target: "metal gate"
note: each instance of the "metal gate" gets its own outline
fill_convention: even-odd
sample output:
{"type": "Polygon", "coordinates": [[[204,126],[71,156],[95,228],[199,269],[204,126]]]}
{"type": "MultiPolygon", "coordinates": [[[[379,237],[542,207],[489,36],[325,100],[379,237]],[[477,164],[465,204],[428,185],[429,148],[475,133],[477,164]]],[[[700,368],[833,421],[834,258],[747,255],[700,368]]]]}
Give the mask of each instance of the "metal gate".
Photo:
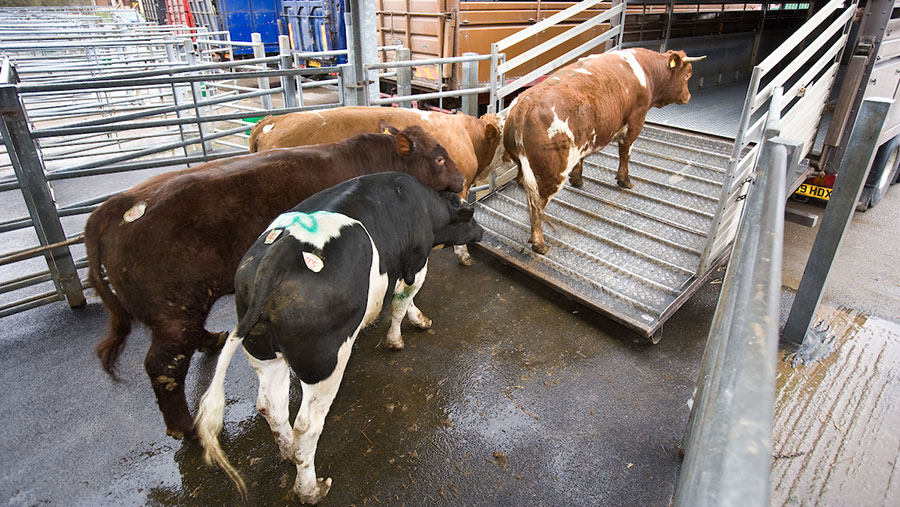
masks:
{"type": "MultiPolygon", "coordinates": [[[[84,303],[81,269],[87,267],[80,236],[86,216],[107,198],[159,172],[246,152],[247,135],[255,120],[270,114],[330,107],[342,104],[342,93],[334,103],[302,106],[303,91],[312,86],[343,86],[340,68],[298,69],[288,49],[279,56],[215,63],[214,55],[230,51],[233,44],[256,46],[204,38],[209,33],[194,28],[186,37],[175,37],[169,27],[141,25],[130,28],[91,21],[80,15],[57,24],[56,35],[47,40],[39,32],[29,41],[26,35],[0,33],[4,57],[0,83],[0,129],[6,150],[0,162],[0,240],[5,247],[0,255],[0,317],[51,302],[65,300],[73,307],[84,303]],[[325,75],[325,80],[300,84],[302,76],[325,75]],[[270,79],[281,83],[269,88],[270,79]]],[[[45,15],[39,23],[52,24],[45,15]]]]}

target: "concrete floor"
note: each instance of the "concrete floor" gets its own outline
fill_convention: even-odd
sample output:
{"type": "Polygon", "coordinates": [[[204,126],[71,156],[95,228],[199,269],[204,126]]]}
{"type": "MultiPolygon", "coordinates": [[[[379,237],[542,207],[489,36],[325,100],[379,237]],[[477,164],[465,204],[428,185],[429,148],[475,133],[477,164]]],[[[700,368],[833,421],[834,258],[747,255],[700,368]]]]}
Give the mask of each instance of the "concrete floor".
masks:
{"type": "MultiPolygon", "coordinates": [[[[668,505],[680,462],[677,449],[689,415],[687,407],[719,285],[708,285],[672,319],[659,346],[643,346],[623,328],[564,299],[484,255],[477,255],[475,267],[463,268],[447,249],[433,254],[428,279],[416,302],[435,321],[433,333],[405,327],[407,348],[397,354],[377,345],[387,331],[384,318],[361,335],[319,444],[318,474],[333,478],[334,485],[323,505],[389,503],[399,505],[668,505]]],[[[91,350],[105,327],[106,313],[94,298],[86,308],[71,311],[63,305],[51,305],[3,319],[0,347],[0,385],[6,386],[0,425],[6,429],[0,442],[0,495],[8,503],[206,505],[239,503],[236,492],[222,472],[202,465],[199,445],[167,438],[141,363],[150,338],[143,328],[133,333],[120,360],[121,380],[113,383],[102,371],[91,350]]],[[[243,358],[234,360],[225,386],[228,400],[223,445],[249,486],[251,504],[284,505],[295,470],[281,461],[265,420],[255,413],[255,376],[243,358]]],[[[188,397],[193,408],[211,378],[215,359],[200,355],[194,357],[188,397]]],[[[207,326],[225,330],[234,324],[230,297],[219,302],[207,326]]],[[[294,392],[291,403],[295,411],[300,399],[294,392]]]]}

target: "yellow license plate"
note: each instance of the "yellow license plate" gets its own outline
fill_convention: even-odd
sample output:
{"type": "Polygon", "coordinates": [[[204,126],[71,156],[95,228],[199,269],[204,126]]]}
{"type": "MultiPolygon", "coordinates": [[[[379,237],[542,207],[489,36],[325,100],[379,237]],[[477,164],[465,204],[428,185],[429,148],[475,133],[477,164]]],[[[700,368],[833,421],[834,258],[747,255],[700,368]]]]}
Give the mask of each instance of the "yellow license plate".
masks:
{"type": "Polygon", "coordinates": [[[321,67],[321,63],[319,61],[313,60],[309,60],[308,63],[308,67],[321,67]]]}
{"type": "Polygon", "coordinates": [[[796,193],[796,194],[823,200],[829,201],[832,190],[831,188],[808,184],[801,184],[796,193]]]}

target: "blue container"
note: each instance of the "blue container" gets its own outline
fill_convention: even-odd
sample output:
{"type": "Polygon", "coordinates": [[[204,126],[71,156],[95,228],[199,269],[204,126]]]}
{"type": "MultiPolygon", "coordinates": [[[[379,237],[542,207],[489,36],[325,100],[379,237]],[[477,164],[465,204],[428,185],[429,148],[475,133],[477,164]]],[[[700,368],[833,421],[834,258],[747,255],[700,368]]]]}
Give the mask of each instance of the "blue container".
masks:
{"type": "MultiPolygon", "coordinates": [[[[282,0],[283,13],[289,33],[292,37],[294,49],[300,51],[327,51],[342,50],[347,48],[345,23],[344,22],[344,0],[282,0]]],[[[347,60],[345,56],[334,58],[328,58],[323,61],[308,61],[307,64],[313,66],[323,63],[344,64],[347,60]]]]}
{"type": "MultiPolygon", "coordinates": [[[[278,21],[281,11],[280,0],[220,0],[217,2],[219,9],[219,15],[222,22],[222,26],[230,32],[231,41],[251,41],[251,34],[257,32],[261,34],[261,39],[265,44],[266,53],[277,53],[279,32],[278,21]]],[[[235,47],[234,51],[235,55],[252,55],[252,48],[246,47],[235,47]]]]}

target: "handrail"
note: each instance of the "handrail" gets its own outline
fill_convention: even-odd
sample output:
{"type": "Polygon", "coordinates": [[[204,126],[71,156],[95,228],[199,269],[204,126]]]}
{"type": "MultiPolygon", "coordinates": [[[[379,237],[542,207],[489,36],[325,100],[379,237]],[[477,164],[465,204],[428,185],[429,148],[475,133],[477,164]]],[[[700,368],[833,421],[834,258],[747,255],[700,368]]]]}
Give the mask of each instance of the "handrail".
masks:
{"type": "Polygon", "coordinates": [[[773,91],[761,166],[749,193],[703,357],[696,395],[685,439],[685,457],[677,483],[674,501],[675,506],[767,506],[769,502],[769,481],[773,428],[780,300],[786,174],[789,162],[788,145],[793,146],[793,161],[797,161],[795,144],[778,138],[782,89],[778,88],[773,91]]]}
{"type": "Polygon", "coordinates": [[[614,39],[611,49],[618,49],[622,44],[623,29],[626,10],[626,0],[613,0],[611,4],[606,0],[586,0],[577,3],[529,27],[491,44],[491,74],[489,112],[500,112],[502,100],[518,89],[602,44],[614,39]],[[598,26],[605,22],[610,23],[610,29],[560,56],[527,73],[508,83],[505,82],[505,74],[553,50],[598,26]],[[601,3],[610,7],[540,44],[527,50],[507,61],[504,51],[576,15],[593,8],[601,7],[601,3]]]}

